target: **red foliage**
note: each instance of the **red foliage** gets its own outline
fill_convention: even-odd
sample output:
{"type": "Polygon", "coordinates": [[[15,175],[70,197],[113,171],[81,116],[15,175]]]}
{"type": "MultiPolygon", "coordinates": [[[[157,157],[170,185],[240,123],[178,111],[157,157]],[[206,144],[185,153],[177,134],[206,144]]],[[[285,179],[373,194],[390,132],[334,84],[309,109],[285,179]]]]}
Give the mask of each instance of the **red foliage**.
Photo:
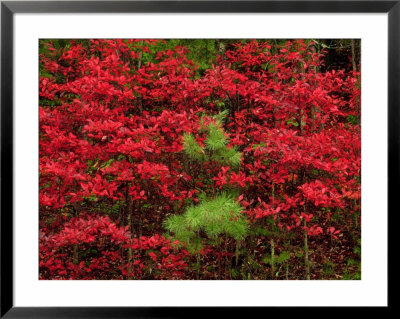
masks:
{"type": "Polygon", "coordinates": [[[343,226],[330,222],[330,214],[336,212],[345,215],[360,209],[360,102],[359,73],[336,70],[319,72],[324,52],[316,53],[312,45],[301,40],[289,41],[284,46],[272,48],[272,43],[252,41],[237,44],[218,57],[217,65],[200,76],[194,63],[186,58],[187,49],[181,48],[153,53],[156,61],[140,64],[140,51],[152,53],[153,40],[91,40],[88,46],[72,41],[69,47],[57,49],[49,43],[49,52],[41,57],[41,63],[49,76],[40,78],[40,99],[52,103],[40,105],[40,207],[43,212],[51,211],[52,218],[41,218],[40,249],[40,279],[110,279],[181,278],[186,275],[188,253],[183,249],[173,248],[168,240],[159,235],[142,236],[127,226],[118,226],[118,221],[127,225],[126,216],[137,213],[148,202],[157,213],[160,221],[173,212],[173,206],[184,209],[185,201],[196,202],[199,190],[237,188],[241,191],[239,198],[252,224],[271,217],[283,231],[291,232],[302,227],[305,218],[309,236],[329,235],[336,240],[343,226]],[[224,127],[232,144],[244,154],[239,172],[226,167],[204,163],[208,176],[201,175],[191,166],[187,167],[182,151],[182,136],[184,132],[199,134],[200,113],[217,114],[221,102],[230,113],[224,127]],[[110,213],[116,203],[119,215],[110,213]],[[79,263],[74,258],[74,249],[78,249],[79,263]]]}

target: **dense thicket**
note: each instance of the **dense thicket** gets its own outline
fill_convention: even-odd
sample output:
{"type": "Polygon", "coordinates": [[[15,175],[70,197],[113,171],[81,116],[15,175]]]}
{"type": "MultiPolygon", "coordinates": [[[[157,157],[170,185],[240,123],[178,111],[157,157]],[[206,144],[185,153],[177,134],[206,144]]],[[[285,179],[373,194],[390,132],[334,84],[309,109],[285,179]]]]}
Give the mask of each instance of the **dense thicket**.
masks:
{"type": "Polygon", "coordinates": [[[361,166],[359,41],[349,40],[40,40],[40,179],[40,279],[360,279],[360,218],[361,166]]]}

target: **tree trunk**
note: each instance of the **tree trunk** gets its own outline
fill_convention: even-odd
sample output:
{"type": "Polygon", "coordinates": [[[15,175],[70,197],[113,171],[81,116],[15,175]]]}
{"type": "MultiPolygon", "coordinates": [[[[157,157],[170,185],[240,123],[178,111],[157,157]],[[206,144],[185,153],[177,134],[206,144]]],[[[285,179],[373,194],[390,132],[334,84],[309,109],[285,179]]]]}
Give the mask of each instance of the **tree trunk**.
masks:
{"type": "Polygon", "coordinates": [[[79,263],[78,254],[78,244],[74,244],[73,249],[73,264],[77,265],[79,263]]]}
{"type": "Polygon", "coordinates": [[[352,63],[353,71],[356,72],[357,70],[357,68],[355,58],[355,43],[354,39],[351,39],[351,45],[352,59],[352,63]]]}
{"type": "Polygon", "coordinates": [[[275,252],[274,241],[272,238],[270,242],[271,246],[271,279],[274,279],[275,275],[275,252]]]}
{"type": "Polygon", "coordinates": [[[310,268],[309,259],[308,240],[307,230],[306,228],[307,224],[305,218],[304,219],[304,250],[305,254],[304,255],[305,265],[305,269],[306,279],[309,280],[310,280],[310,268]]]}

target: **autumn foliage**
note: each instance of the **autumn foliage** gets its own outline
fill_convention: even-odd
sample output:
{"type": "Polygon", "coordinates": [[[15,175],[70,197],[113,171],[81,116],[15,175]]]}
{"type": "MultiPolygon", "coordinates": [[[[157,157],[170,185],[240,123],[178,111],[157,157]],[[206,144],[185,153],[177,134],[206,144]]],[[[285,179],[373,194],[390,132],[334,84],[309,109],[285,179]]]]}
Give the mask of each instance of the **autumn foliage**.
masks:
{"type": "Polygon", "coordinates": [[[40,101],[40,210],[39,251],[40,279],[355,279],[359,266],[361,180],[360,73],[350,68],[327,68],[324,62],[325,50],[316,50],[316,44],[311,40],[273,41],[230,41],[216,56],[215,63],[205,70],[199,70],[199,64],[188,58],[189,49],[182,46],[165,48],[166,40],[72,40],[63,46],[51,41],[41,42],[39,91],[40,101]]]}

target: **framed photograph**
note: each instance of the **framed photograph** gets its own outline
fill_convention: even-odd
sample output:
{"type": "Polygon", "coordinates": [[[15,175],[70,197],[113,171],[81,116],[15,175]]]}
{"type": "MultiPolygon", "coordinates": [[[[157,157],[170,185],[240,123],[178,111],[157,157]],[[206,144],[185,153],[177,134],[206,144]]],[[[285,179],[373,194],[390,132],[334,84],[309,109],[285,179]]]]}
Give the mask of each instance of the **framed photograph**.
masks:
{"type": "Polygon", "coordinates": [[[285,307],[297,311],[309,311],[308,307],[389,307],[389,212],[398,211],[399,161],[400,1],[1,1],[1,318],[49,317],[80,318],[185,317],[211,310],[222,316],[228,306],[243,314],[250,307],[285,307]]]}

